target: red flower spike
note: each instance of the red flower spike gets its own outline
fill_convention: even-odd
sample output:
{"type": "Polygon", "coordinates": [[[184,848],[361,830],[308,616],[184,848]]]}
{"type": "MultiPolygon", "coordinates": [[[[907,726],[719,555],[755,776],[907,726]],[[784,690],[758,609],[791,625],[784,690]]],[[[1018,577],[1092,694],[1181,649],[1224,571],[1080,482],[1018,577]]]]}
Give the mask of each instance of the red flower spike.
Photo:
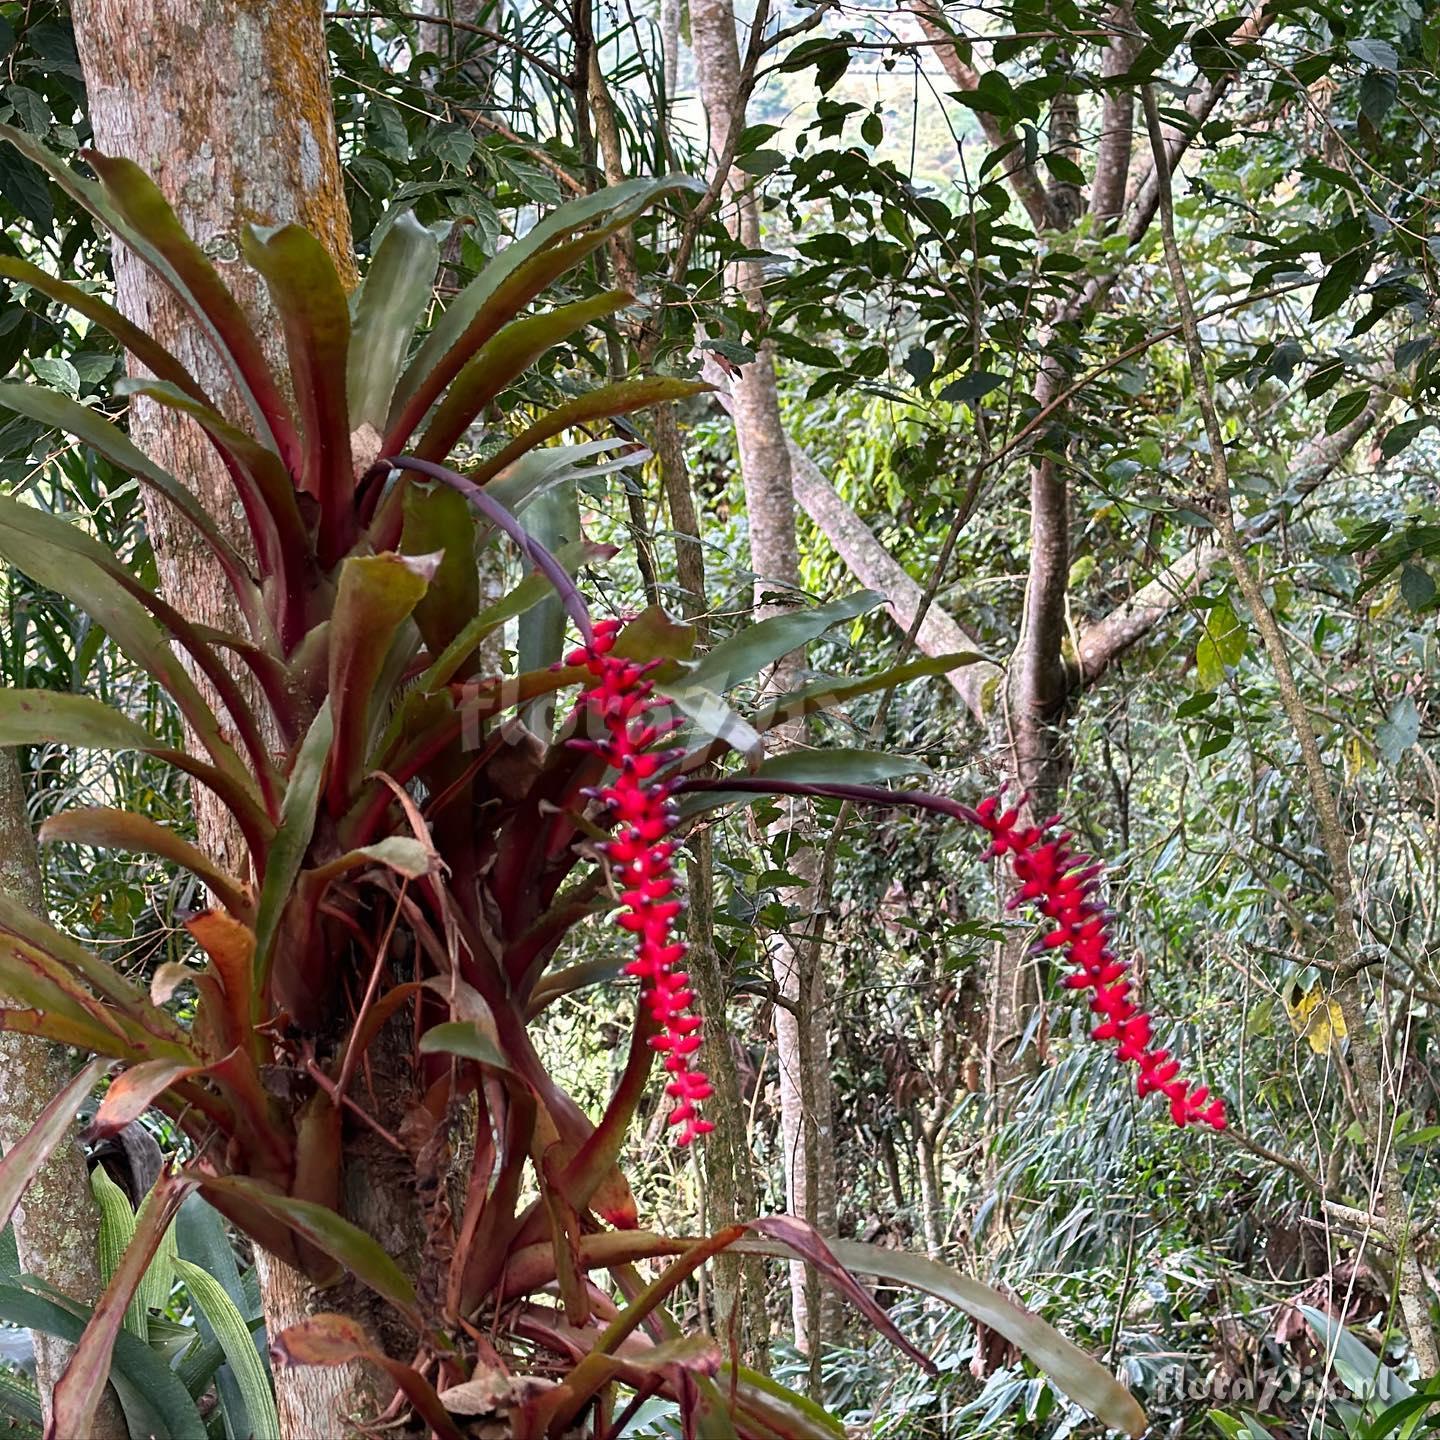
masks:
{"type": "Polygon", "coordinates": [[[1097,1041],[1114,1042],[1117,1061],[1138,1066],[1137,1091],[1141,1097],[1156,1093],[1168,1101],[1175,1125],[1202,1124],[1221,1131],[1228,1124],[1224,1100],[1211,1098],[1208,1089],[1179,1079],[1180,1065],[1165,1049],[1152,1048],[1152,1019],[1131,1001],[1127,966],[1115,958],[1110,942],[1108,913],[1090,898],[1095,892],[1102,865],[1070,850],[1070,833],[1051,834],[1060,818],[1052,817],[1039,827],[1021,827],[1018,806],[1001,811],[999,794],[983,799],[970,814],[991,840],[985,859],[1009,856],[1012,873],[1020,883],[1008,908],[1032,903],[1053,925],[1036,947],[1040,952],[1060,952],[1076,969],[1061,981],[1069,991],[1090,991],[1089,1009],[1101,1019],[1090,1035],[1097,1041]]]}
{"type": "Polygon", "coordinates": [[[674,753],[656,747],[683,722],[656,719],[653,712],[670,708],[671,702],[646,677],[655,667],[611,654],[623,622],[608,619],[594,624],[592,642],[565,655],[565,664],[586,669],[592,682],[580,696],[580,709],[603,729],[603,738],[569,742],[602,757],[614,775],[591,792],[618,824],[617,834],[601,847],[622,886],[617,926],[636,937],[634,957],[623,969],[641,980],[643,1001],[661,1030],[649,1043],[664,1059],[667,1097],[674,1102],[667,1123],[677,1128],[677,1142],[685,1146],[714,1129],[696,1107],[713,1092],[709,1080],[692,1062],[701,1045],[701,1018],[694,1013],[688,974],[679,969],[688,948],[673,934],[682,909],[673,867],[675,844],[667,839],[678,821],[667,783],[654,778],[674,753]]]}

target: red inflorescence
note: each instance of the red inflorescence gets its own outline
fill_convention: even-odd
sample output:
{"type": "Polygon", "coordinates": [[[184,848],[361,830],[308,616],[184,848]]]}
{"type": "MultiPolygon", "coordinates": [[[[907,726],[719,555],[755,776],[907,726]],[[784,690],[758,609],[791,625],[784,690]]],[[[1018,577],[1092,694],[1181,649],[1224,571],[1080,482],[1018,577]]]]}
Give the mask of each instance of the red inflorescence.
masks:
{"type": "Polygon", "coordinates": [[[1141,1098],[1156,1092],[1168,1099],[1175,1124],[1203,1123],[1222,1131],[1227,1123],[1223,1099],[1210,1099],[1206,1086],[1191,1087],[1179,1074],[1180,1064],[1163,1048],[1152,1048],[1152,1020],[1133,1001],[1127,965],[1114,956],[1110,943],[1107,912],[1095,898],[1101,866],[1070,850],[1068,833],[1051,834],[1053,819],[1039,826],[1021,825],[1019,807],[1002,810],[1000,796],[991,796],[974,809],[974,817],[993,841],[986,858],[1008,856],[1019,887],[1009,903],[1011,909],[1032,902],[1055,926],[1040,941],[1045,950],[1061,951],[1076,970],[1062,981],[1068,989],[1092,992],[1089,1005],[1101,1021],[1091,1033],[1094,1040],[1114,1042],[1117,1060],[1139,1066],[1137,1089],[1141,1098]]]}
{"type": "Polygon", "coordinates": [[[621,888],[622,907],[616,923],[636,937],[635,957],[624,969],[641,980],[645,999],[660,1030],[648,1043],[665,1056],[666,1094],[675,1101],[669,1120],[683,1146],[714,1128],[699,1114],[698,1105],[713,1092],[709,1079],[694,1063],[701,1044],[701,1019],[692,1010],[694,998],[687,973],[679,968],[688,948],[674,933],[682,907],[674,871],[675,843],[668,838],[677,822],[669,785],[656,774],[674,755],[657,746],[680,722],[655,722],[654,712],[671,704],[646,677],[654,666],[612,654],[621,621],[601,621],[594,624],[592,640],[566,657],[566,664],[585,666],[595,683],[581,695],[582,707],[600,722],[604,736],[570,742],[597,753],[617,773],[594,792],[618,823],[615,835],[601,847],[621,888]]]}

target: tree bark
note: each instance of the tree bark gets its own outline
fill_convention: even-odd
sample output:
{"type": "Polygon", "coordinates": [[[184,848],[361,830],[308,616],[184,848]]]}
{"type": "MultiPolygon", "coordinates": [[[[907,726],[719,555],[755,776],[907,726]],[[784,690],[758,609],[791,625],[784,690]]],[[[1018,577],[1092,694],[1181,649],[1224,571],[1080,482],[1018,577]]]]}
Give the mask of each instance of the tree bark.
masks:
{"type": "MultiPolygon", "coordinates": [[[[780,1076],[781,1128],[788,1207],[829,1234],[835,1230],[833,1128],[829,1115],[828,1037],[809,1021],[827,1014],[823,970],[807,962],[813,948],[779,932],[770,937],[768,948],[779,1001],[774,1009],[777,1062],[780,1076]]],[[[772,347],[761,342],[754,362],[742,368],[734,384],[731,401],[745,493],[757,610],[773,614],[776,599],[798,593],[800,577],[789,447],[781,417],[772,347]]],[[[714,164],[721,162],[728,137],[745,122],[733,0],[692,0],[690,11],[692,40],[714,164]]],[[[812,1353],[833,1327],[834,1307],[819,1301],[818,1282],[801,1262],[791,1263],[792,1317],[797,1345],[812,1353]]],[[[815,908],[818,855],[803,841],[793,814],[785,833],[800,842],[785,863],[807,883],[782,893],[783,902],[808,920],[815,908]]],[[[748,251],[760,249],[759,209],[745,176],[733,170],[725,179],[732,210],[730,228],[748,251]]],[[[764,310],[763,271],[757,260],[738,263],[734,279],[749,309],[758,317],[764,310]]],[[[769,684],[776,690],[792,689],[803,657],[794,654],[778,664],[769,684]]],[[[777,736],[782,745],[799,737],[777,736]]]]}
{"type": "MultiPolygon", "coordinates": [[[[77,1137],[59,1146],[32,1180],[13,1219],[21,1269],[83,1305],[93,1306],[104,1289],[98,1266],[99,1215],[90,1188],[84,1154],[77,1137]]],[[[71,1072],[65,1049],[35,1037],[0,1032],[0,1143],[6,1152],[27,1134],[52,1096],[70,1082],[71,1072]]],[[[47,913],[43,886],[27,811],[23,779],[14,751],[0,748],[0,891],[42,918],[47,913]]],[[[36,1381],[47,1427],[54,1388],[67,1365],[72,1346],[35,1330],[36,1381]]],[[[108,1392],[94,1420],[93,1440],[127,1440],[126,1424],[114,1392],[108,1392]]]]}
{"type": "MultiPolygon", "coordinates": [[[[298,222],[321,238],[347,284],[354,284],[355,268],[330,95],[322,6],[315,0],[75,0],[72,12],[97,148],[135,160],[153,177],[245,308],[273,364],[283,360],[283,349],[263,281],[239,260],[239,226],[298,222]]],[[[118,308],[175,354],[233,419],[239,414],[228,372],[163,283],[118,245],[113,259],[118,308]]],[[[328,1368],[277,1368],[277,1400],[283,1433],[299,1440],[337,1440],[348,1431],[347,1417],[374,1418],[383,1402],[377,1378],[358,1364],[328,1368]]],[[[228,631],[239,628],[229,595],[195,534],[169,506],[146,493],[146,513],[164,592],[197,620],[228,631]]],[[[181,479],[243,544],[226,473],[197,426],[149,402],[132,405],[130,433],[143,450],[181,479]]],[[[334,1301],[318,1297],[302,1275],[257,1253],[267,1324],[272,1335],[334,1301]]],[[[195,790],[200,844],[234,873],[242,873],[242,845],[227,815],[204,789],[195,790]]]]}

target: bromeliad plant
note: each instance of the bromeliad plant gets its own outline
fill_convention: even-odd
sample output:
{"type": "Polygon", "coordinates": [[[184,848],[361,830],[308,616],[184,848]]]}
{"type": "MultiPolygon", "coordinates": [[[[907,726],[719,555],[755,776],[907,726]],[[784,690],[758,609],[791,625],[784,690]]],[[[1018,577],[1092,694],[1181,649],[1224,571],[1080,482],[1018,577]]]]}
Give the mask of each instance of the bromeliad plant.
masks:
{"type": "MultiPolygon", "coordinates": [[[[390,1306],[382,1341],[349,1315],[320,1316],[273,1339],[282,1363],[337,1363],[361,1356],[386,1371],[432,1434],[459,1440],[446,1392],[479,1377],[516,1436],[617,1434],[616,1389],[671,1396],[702,1434],[838,1436],[839,1424],[791,1392],[726,1360],[711,1340],[680,1338],[663,1305],[682,1280],[722,1249],[801,1257],[816,1265],[900,1345],[907,1344],[850,1273],[854,1268],[929,1290],[1004,1332],[1108,1424],[1138,1433],[1144,1417],[1106,1371],[1038,1320],[980,1284],[919,1258],[821,1238],[795,1218],[763,1219],[696,1241],[644,1231],[617,1159],[658,1054],[678,1140],[706,1133],[700,1030],[677,933],[676,832],[690,810],[763,791],[921,804],[985,826],[1091,986],[1101,1027],[1189,1119],[1223,1120],[1156,1057],[1107,946],[1093,874],[1009,813],[863,784],[902,773],[883,757],[838,751],[825,783],[778,756],[738,777],[697,778],[770,728],[850,697],[965,663],[956,655],[779,697],[742,722],[719,695],[880,597],[866,595],[752,625],[696,661],[693,632],[652,609],[627,622],[592,620],[571,575],[610,553],[582,542],[552,555],[516,519],[533,500],[616,463],[617,442],[552,443],[564,434],[705,387],[665,376],[599,386],[491,434],[461,471],[446,464],[456,446],[545,352],[631,302],[616,290],[523,313],[616,233],[686,181],[632,181],[565,205],[503,251],[417,341],[439,259],[437,235],[400,215],[350,298],[317,239],[295,226],[246,232],[244,255],[267,283],[284,331],[289,374],[275,375],[241,309],[149,179],[126,161],[89,153],[85,178],[17,132],[0,130],[169,284],[227,366],[249,424],[228,419],[178,360],[102,301],[18,260],[0,256],[0,276],[31,286],[113,333],[150,375],[125,389],[194,419],[215,446],[245,516],[254,554],[240,553],[193,494],[95,410],[29,384],[0,382],[0,405],[69,433],[171,501],[205,541],[232,594],[239,632],[216,633],[151,591],[77,526],[0,498],[0,556],[87,611],[174,699],[193,749],[165,748],[129,717],[82,695],[13,690],[0,694],[0,741],[148,751],[214,792],[244,839],[246,873],[232,873],[143,815],[93,808],[53,816],[44,837],[149,852],[195,872],[216,900],[186,924],[206,963],[160,972],[148,994],[67,936],[0,899],[0,1024],[119,1062],[92,1128],[110,1134],[155,1107],[188,1139],[185,1166],[161,1179],[55,1398],[56,1433],[85,1433],[124,1313],[178,1205],[195,1189],[253,1241],[323,1285],[348,1272],[390,1306]],[[630,938],[642,994],[624,1075],[597,1123],[547,1073],[530,1032],[553,1001],[616,971],[553,963],[574,927],[607,910],[630,938]],[[408,1171],[424,1242],[419,1274],[405,1272],[347,1215],[341,1176],[356,1145],[379,1143],[408,1171]],[[475,672],[483,643],[509,620],[560,600],[580,642],[562,657],[560,624],[541,663],[506,677],[475,672]],[[495,541],[518,544],[534,571],[498,603],[480,604],[476,552],[495,541]],[[510,1388],[488,1335],[505,1333],[544,1353],[558,1384],[510,1388]],[[519,722],[533,704],[579,689],[550,744],[519,722]],[[452,1212],[444,1172],[460,1148],[474,1151],[452,1212]],[[675,1261],[647,1286],[633,1262],[668,1256],[675,1261]],[[187,1024],[172,997],[187,982],[197,995],[187,1024]],[[361,1089],[372,1063],[399,1081],[361,1089]]],[[[66,1129],[76,1098],[65,1095],[0,1168],[0,1214],[66,1129]]]]}

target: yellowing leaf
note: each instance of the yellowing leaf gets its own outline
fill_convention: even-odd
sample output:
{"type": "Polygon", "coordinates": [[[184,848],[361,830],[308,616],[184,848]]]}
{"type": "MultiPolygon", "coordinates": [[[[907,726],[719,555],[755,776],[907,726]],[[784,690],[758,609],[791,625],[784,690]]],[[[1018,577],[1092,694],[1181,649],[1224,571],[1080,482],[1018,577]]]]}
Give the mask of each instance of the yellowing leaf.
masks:
{"type": "Polygon", "coordinates": [[[1344,1040],[1348,1032],[1340,1005],[1319,985],[1308,991],[1297,995],[1293,990],[1286,998],[1286,1009],[1296,1033],[1307,1041],[1314,1052],[1321,1055],[1328,1053],[1334,1044],[1344,1040]]]}

